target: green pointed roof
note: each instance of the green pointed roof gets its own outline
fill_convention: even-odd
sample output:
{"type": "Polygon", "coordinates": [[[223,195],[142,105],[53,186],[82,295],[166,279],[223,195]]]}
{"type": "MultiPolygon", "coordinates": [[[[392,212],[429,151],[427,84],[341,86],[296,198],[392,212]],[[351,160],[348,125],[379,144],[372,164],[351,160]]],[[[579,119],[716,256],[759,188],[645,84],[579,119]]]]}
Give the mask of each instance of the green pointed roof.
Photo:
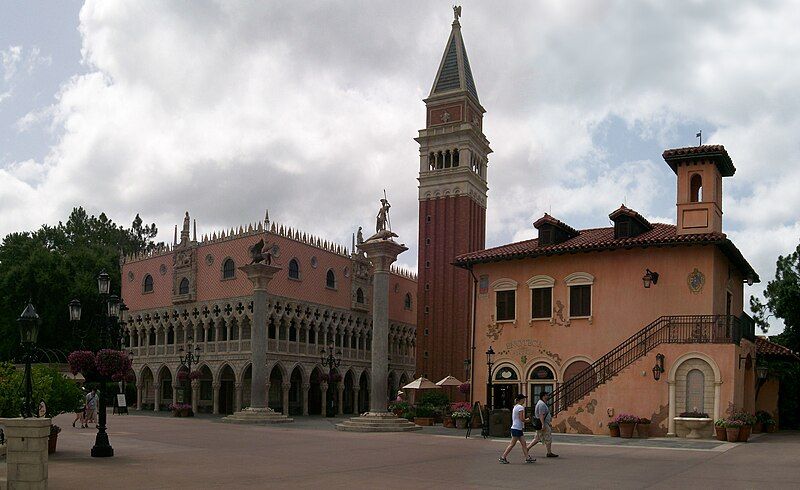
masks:
{"type": "Polygon", "coordinates": [[[478,101],[478,96],[461,33],[459,20],[455,20],[452,25],[452,29],[430,95],[431,96],[462,90],[468,92],[478,101]]]}

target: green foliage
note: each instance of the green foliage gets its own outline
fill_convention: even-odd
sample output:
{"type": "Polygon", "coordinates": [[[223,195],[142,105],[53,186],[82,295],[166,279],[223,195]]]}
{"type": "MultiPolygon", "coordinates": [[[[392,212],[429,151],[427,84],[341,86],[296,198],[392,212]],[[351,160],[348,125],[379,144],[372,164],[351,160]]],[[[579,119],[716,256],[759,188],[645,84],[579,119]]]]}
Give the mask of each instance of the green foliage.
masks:
{"type": "MultiPolygon", "coordinates": [[[[34,407],[38,407],[39,401],[44,400],[48,410],[47,417],[53,417],[59,414],[74,411],[81,401],[82,392],[75,382],[66,378],[54,368],[46,365],[33,365],[32,370],[32,387],[34,407]]],[[[16,417],[20,415],[24,396],[24,371],[20,369],[15,369],[13,365],[3,362],[0,366],[0,417],[16,417]]]]}
{"type": "MultiPolygon", "coordinates": [[[[68,333],[72,330],[68,318],[67,303],[75,297],[81,301],[85,325],[104,307],[97,293],[96,276],[103,269],[111,276],[113,293],[120,295],[120,253],[134,253],[154,249],[157,245],[151,240],[158,234],[155,225],[143,225],[138,214],[129,229],[119,226],[102,214],[90,217],[81,207],[73,209],[66,223],[59,222],[57,226],[44,225],[36,231],[12,233],[6,236],[0,244],[0,345],[0,360],[11,360],[15,355],[19,340],[17,318],[24,308],[26,301],[31,299],[42,321],[38,342],[38,346],[69,352],[78,346],[68,333]]],[[[87,339],[87,348],[97,349],[96,339],[87,339]]]]}
{"type": "Polygon", "coordinates": [[[449,405],[450,401],[446,393],[444,393],[440,390],[426,390],[421,396],[419,402],[420,405],[430,405],[437,408],[443,408],[449,405]]]}
{"type": "Polygon", "coordinates": [[[416,407],[416,417],[425,418],[432,418],[436,416],[437,407],[429,404],[421,404],[416,407]]]}

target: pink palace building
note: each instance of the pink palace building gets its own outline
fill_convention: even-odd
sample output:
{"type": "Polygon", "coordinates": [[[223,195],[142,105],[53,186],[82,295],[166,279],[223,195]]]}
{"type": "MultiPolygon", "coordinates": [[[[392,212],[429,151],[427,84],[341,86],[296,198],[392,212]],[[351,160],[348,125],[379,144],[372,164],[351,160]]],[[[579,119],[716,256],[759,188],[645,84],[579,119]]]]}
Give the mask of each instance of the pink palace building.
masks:
{"type": "MultiPolygon", "coordinates": [[[[200,362],[193,367],[192,400],[195,410],[230,414],[249,404],[250,380],[250,329],[252,314],[252,285],[238,267],[250,262],[249,248],[263,237],[273,255],[273,264],[283,268],[269,285],[268,320],[269,407],[290,415],[320,414],[331,403],[336,414],[353,414],[368,411],[371,352],[371,269],[365,256],[324,240],[268,221],[226,231],[197,240],[196,231],[190,240],[190,220],[187,212],[179,238],[177,234],[172,246],[140,256],[125,257],[122,262],[122,294],[129,308],[125,316],[125,340],[134,355],[138,409],[162,410],[180,398],[183,374],[179,375],[181,350],[200,349],[200,362]],[[341,352],[341,363],[331,374],[321,363],[320,350],[332,344],[341,352]]],[[[390,368],[388,396],[412,378],[415,367],[416,276],[394,268],[390,285],[390,368]]]]}

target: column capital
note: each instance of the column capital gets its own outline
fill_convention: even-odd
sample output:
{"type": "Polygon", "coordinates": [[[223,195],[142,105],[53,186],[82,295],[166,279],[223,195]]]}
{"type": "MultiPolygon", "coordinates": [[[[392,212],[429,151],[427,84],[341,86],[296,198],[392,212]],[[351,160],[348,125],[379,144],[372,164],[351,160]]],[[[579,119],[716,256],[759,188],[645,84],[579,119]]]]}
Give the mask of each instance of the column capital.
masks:
{"type": "Polygon", "coordinates": [[[221,386],[221,382],[213,382],[212,384],[212,388],[216,390],[218,390],[221,386]]]}
{"type": "Polygon", "coordinates": [[[324,382],[323,381],[320,385],[321,390],[326,391],[327,391],[328,387],[328,383],[324,382]]]}
{"type": "Polygon", "coordinates": [[[304,383],[303,385],[302,383],[302,388],[304,391],[308,391],[310,389],[311,385],[308,383],[304,383]]]}
{"type": "Polygon", "coordinates": [[[375,269],[374,273],[389,272],[391,264],[396,261],[398,255],[409,249],[402,244],[396,242],[390,238],[380,238],[376,236],[357,246],[358,248],[365,253],[375,269]]]}
{"type": "Polygon", "coordinates": [[[243,388],[244,384],[242,382],[238,382],[234,384],[235,389],[239,390],[243,388]]]}
{"type": "Polygon", "coordinates": [[[291,386],[291,383],[289,382],[284,382],[282,385],[283,390],[286,391],[290,390],[291,386]]]}
{"type": "Polygon", "coordinates": [[[261,263],[249,264],[237,268],[245,274],[253,285],[253,290],[256,291],[261,290],[265,292],[269,283],[277,272],[281,270],[281,267],[261,263]]]}

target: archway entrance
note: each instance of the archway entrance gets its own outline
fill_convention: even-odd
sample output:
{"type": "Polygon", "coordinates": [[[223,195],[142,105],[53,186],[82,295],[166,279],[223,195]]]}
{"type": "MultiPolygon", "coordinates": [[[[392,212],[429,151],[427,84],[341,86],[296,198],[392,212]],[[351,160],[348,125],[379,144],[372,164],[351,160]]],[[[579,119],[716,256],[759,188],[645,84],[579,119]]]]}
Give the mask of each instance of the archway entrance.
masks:
{"type": "Polygon", "coordinates": [[[356,404],[354,388],[354,379],[352,371],[348,371],[345,376],[344,381],[343,406],[343,413],[348,414],[353,414],[355,410],[355,404],[356,404]]]}
{"type": "Polygon", "coordinates": [[[303,413],[302,374],[299,366],[294,368],[290,377],[291,385],[289,395],[289,415],[300,415],[303,413]]]}
{"type": "Polygon", "coordinates": [[[220,372],[219,412],[222,414],[232,414],[235,410],[234,404],[235,392],[235,375],[231,367],[226,364],[220,372]]]}
{"type": "Polygon", "coordinates": [[[152,410],[154,401],[154,377],[152,372],[149,367],[145,366],[141,375],[142,393],[141,408],[144,410],[152,410]]]}
{"type": "Polygon", "coordinates": [[[514,397],[520,392],[519,381],[519,375],[513,367],[509,366],[502,366],[495,372],[494,377],[492,399],[492,408],[503,408],[512,409],[515,403],[514,397]]]}
{"type": "Polygon", "coordinates": [[[547,365],[541,364],[536,366],[530,371],[529,378],[529,388],[530,401],[531,406],[535,406],[540,399],[543,393],[551,394],[554,390],[556,378],[553,372],[547,365]]]}
{"type": "Polygon", "coordinates": [[[211,413],[213,410],[213,377],[211,371],[208,366],[204,365],[199,370],[201,375],[199,381],[199,393],[198,412],[211,413]]]}
{"type": "Polygon", "coordinates": [[[361,373],[359,381],[359,406],[358,413],[364,413],[369,411],[370,395],[370,389],[368,376],[366,371],[361,373]]]}
{"type": "Polygon", "coordinates": [[[270,384],[268,398],[268,407],[277,412],[283,412],[282,401],[282,395],[283,375],[280,368],[277,365],[273,367],[270,376],[270,384]]]}
{"type": "Polygon", "coordinates": [[[309,415],[322,415],[321,396],[321,387],[320,385],[321,371],[315,367],[310,376],[310,387],[308,396],[309,400],[309,415]]]}
{"type": "Polygon", "coordinates": [[[166,409],[171,403],[174,403],[172,386],[173,386],[172,376],[170,370],[164,365],[159,371],[158,380],[159,378],[159,406],[153,408],[156,410],[166,409]]]}

